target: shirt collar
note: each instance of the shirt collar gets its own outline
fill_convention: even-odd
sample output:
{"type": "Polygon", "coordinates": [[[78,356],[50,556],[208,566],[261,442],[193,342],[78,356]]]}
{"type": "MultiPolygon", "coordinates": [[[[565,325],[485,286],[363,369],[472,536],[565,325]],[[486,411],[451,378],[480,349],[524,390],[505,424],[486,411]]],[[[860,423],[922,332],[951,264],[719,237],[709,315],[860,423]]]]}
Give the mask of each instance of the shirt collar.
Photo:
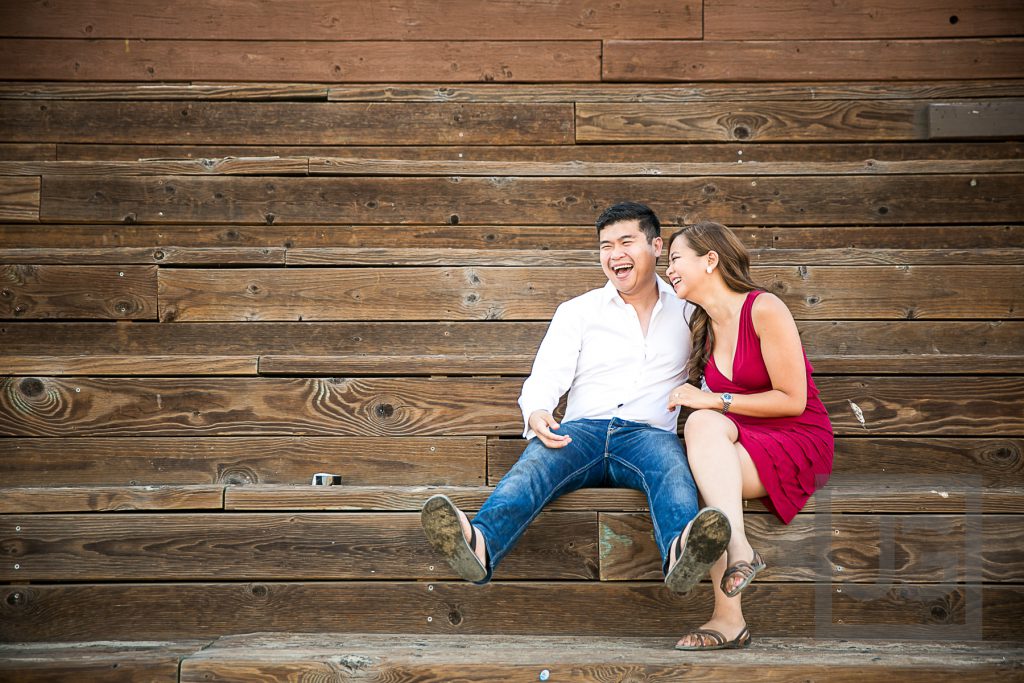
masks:
{"type": "MultiPolygon", "coordinates": [[[[618,291],[609,280],[602,289],[602,303],[608,303],[614,301],[621,305],[626,305],[620,296],[618,296],[618,291]]],[[[663,303],[665,299],[669,297],[674,298],[676,297],[675,291],[662,278],[655,276],[657,283],[659,294],[659,303],[663,303]]]]}

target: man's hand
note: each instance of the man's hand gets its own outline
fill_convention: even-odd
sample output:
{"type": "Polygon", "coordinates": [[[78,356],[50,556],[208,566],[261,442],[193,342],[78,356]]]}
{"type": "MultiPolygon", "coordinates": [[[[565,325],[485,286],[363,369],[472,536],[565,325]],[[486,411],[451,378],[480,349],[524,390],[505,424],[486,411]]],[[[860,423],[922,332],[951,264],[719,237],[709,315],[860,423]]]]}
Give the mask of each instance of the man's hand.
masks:
{"type": "Polygon", "coordinates": [[[529,426],[545,446],[554,449],[562,448],[571,443],[571,437],[566,436],[553,433],[552,430],[557,430],[560,426],[553,416],[548,412],[544,410],[536,410],[530,416],[528,422],[529,426]]]}

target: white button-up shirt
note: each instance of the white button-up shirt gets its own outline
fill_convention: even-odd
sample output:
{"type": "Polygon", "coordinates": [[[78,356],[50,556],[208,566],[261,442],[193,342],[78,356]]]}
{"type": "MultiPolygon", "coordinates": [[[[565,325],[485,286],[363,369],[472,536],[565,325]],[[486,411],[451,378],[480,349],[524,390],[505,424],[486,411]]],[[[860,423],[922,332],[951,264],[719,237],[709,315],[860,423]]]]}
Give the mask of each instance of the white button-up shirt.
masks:
{"type": "Polygon", "coordinates": [[[624,301],[611,283],[565,302],[558,307],[537,353],[530,375],[524,383],[519,402],[526,425],[523,436],[530,438],[536,435],[528,425],[529,415],[538,410],[554,411],[562,395],[569,390],[567,408],[563,420],[617,418],[645,423],[667,431],[676,431],[679,409],[667,410],[669,391],[685,382],[685,366],[691,349],[688,323],[694,305],[678,298],[670,286],[657,277],[659,297],[653,309],[645,338],[636,310],[624,301]]]}

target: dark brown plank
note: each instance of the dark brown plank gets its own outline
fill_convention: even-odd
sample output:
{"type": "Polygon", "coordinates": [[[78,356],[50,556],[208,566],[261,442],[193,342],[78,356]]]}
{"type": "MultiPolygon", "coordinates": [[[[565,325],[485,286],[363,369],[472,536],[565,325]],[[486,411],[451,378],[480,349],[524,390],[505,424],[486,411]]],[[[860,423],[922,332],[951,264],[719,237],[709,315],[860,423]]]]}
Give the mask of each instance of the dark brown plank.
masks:
{"type": "MultiPolygon", "coordinates": [[[[1024,442],[1019,439],[911,438],[840,437],[836,439],[833,479],[837,481],[853,476],[876,477],[880,484],[892,477],[904,477],[908,482],[917,479],[924,485],[941,487],[944,481],[948,487],[953,482],[988,487],[1004,485],[1017,487],[1024,486],[1024,442]]],[[[488,439],[488,484],[495,485],[519,457],[526,443],[521,439],[492,439],[488,439]]],[[[837,492],[832,497],[834,503],[842,496],[837,492]]]]}
{"type": "Polygon", "coordinates": [[[0,179],[0,220],[9,221],[35,221],[39,220],[40,194],[40,178],[36,177],[17,178],[6,177],[0,179]]]}
{"type": "MultiPolygon", "coordinates": [[[[1024,568],[1024,527],[1014,515],[991,515],[971,517],[952,515],[915,515],[909,516],[839,515],[823,520],[814,515],[801,514],[785,527],[769,515],[745,515],[743,524],[749,541],[764,555],[768,567],[757,581],[821,581],[823,577],[834,582],[873,583],[893,582],[922,583],[954,582],[958,580],[1020,582],[1024,568]]],[[[604,513],[600,514],[601,554],[601,580],[658,580],[663,577],[661,557],[653,538],[650,517],[645,513],[604,513]]]]}
{"type": "MultiPolygon", "coordinates": [[[[9,377],[0,379],[0,436],[68,436],[283,435],[365,436],[516,435],[522,432],[522,419],[515,402],[522,386],[519,378],[295,379],[273,378],[95,378],[9,377]]],[[[922,376],[909,383],[902,377],[819,377],[816,381],[837,435],[1010,436],[1022,433],[1024,417],[1017,409],[1024,398],[1024,381],[1019,377],[922,376]]]]}
{"type": "Polygon", "coordinates": [[[779,41],[757,40],[647,41],[605,40],[603,51],[603,79],[611,81],[808,81],[893,79],[897,80],[1021,78],[1021,65],[1024,61],[1024,41],[1016,38],[988,39],[884,40],[819,40],[779,41]]]}
{"type": "Polygon", "coordinates": [[[936,224],[1016,221],[1024,212],[1024,174],[975,175],[968,183],[960,176],[788,176],[692,178],[587,178],[585,183],[570,178],[454,178],[381,177],[363,178],[327,177],[300,178],[196,177],[135,177],[49,176],[43,177],[40,219],[53,222],[230,223],[395,224],[520,224],[525,216],[536,225],[584,225],[593,221],[600,211],[624,197],[642,197],[669,223],[712,217],[728,225],[863,225],[900,223],[936,224]],[[680,197],[691,199],[680,206],[680,197]]]}
{"type": "MultiPolygon", "coordinates": [[[[204,583],[13,585],[0,587],[0,636],[1,640],[56,641],[79,639],[146,639],[188,637],[196,638],[258,632],[350,632],[361,633],[594,635],[679,638],[684,629],[705,622],[713,605],[708,583],[686,596],[672,596],[658,583],[497,582],[482,588],[464,583],[376,582],[204,583]],[[183,605],[202,605],[204,609],[183,609],[183,605]],[[514,605],[516,609],[494,609],[499,605],[514,605]]],[[[1024,593],[1020,586],[939,585],[819,586],[812,584],[770,584],[756,584],[745,597],[746,615],[752,631],[759,636],[861,638],[933,640],[956,635],[958,641],[1006,640],[1018,621],[1024,593]],[[812,615],[822,613],[825,623],[818,627],[812,615]]]]}
{"type": "Polygon", "coordinates": [[[237,144],[483,144],[564,144],[572,140],[572,106],[556,104],[528,105],[514,104],[319,103],[189,102],[88,102],[60,101],[44,102],[0,100],[0,140],[14,142],[63,142],[237,144]]]}
{"type": "Polygon", "coordinates": [[[339,652],[347,653],[340,661],[361,663],[360,673],[381,680],[409,679],[427,683],[457,680],[464,683],[488,683],[492,681],[530,681],[546,670],[554,681],[668,681],[699,677],[709,680],[734,680],[755,669],[758,680],[773,683],[797,680],[859,681],[869,677],[901,681],[926,680],[954,683],[965,680],[998,681],[1013,677],[1020,648],[1012,644],[887,643],[816,639],[758,639],[756,648],[737,657],[735,652],[706,652],[684,664],[672,646],[676,639],[607,638],[590,636],[419,636],[409,639],[359,634],[263,634],[225,637],[182,661],[182,681],[194,683],[216,680],[225,683],[246,683],[253,680],[328,680],[338,672],[339,652]]]}
{"type": "Polygon", "coordinates": [[[667,0],[639,0],[627,6],[610,0],[569,0],[555,4],[527,5],[492,1],[449,3],[442,13],[436,5],[415,0],[397,0],[383,8],[371,0],[339,4],[323,0],[315,0],[299,6],[285,0],[273,0],[256,5],[218,0],[214,3],[186,0],[171,8],[154,0],[127,2],[120,0],[73,10],[63,6],[43,6],[24,1],[13,1],[0,12],[0,21],[9,36],[85,38],[318,40],[459,40],[509,39],[511,35],[524,39],[598,39],[618,37],[695,38],[701,37],[701,2],[678,3],[667,0]]]}
{"type": "Polygon", "coordinates": [[[155,266],[82,266],[0,265],[0,318],[40,319],[45,318],[78,318],[134,320],[155,318],[157,303],[157,270],[155,266]]]}
{"type": "MultiPolygon", "coordinates": [[[[327,101],[329,86],[325,84],[293,83],[143,83],[123,82],[119,83],[99,82],[35,82],[16,81],[12,82],[0,82],[0,99],[117,100],[146,101],[157,100],[244,100],[327,101]]],[[[971,96],[976,90],[977,83],[965,82],[952,86],[959,96],[971,96]]],[[[1007,82],[1000,91],[1012,96],[1014,91],[1011,83],[1007,82]]],[[[943,93],[947,91],[940,85],[943,93]]]]}
{"type": "MultiPolygon", "coordinates": [[[[917,472],[925,484],[907,485],[904,480],[894,476],[861,477],[837,476],[807,502],[802,512],[847,513],[1021,513],[1024,509],[1021,499],[1022,488],[969,483],[947,476],[917,472]]],[[[479,509],[494,490],[488,487],[389,487],[340,486],[322,487],[261,485],[257,486],[229,486],[225,492],[225,508],[231,510],[264,511],[306,510],[325,511],[401,511],[418,512],[427,498],[434,494],[445,494],[462,509],[470,511],[479,509]]],[[[545,509],[563,511],[648,511],[647,499],[641,491],[617,488],[590,488],[571,492],[551,502],[545,509]]],[[[766,509],[761,500],[745,501],[745,511],[764,514],[766,509]]]]}
{"type": "Polygon", "coordinates": [[[483,437],[435,438],[391,438],[377,437],[159,438],[130,436],[125,438],[91,438],[5,439],[4,457],[0,459],[0,478],[6,486],[33,487],[63,487],[168,486],[244,484],[248,485],[301,484],[307,492],[313,473],[325,472],[341,474],[344,488],[356,486],[402,486],[419,485],[478,486],[485,483],[485,446],[483,437]]]}
{"type": "Polygon", "coordinates": [[[600,81],[600,41],[424,41],[302,41],[96,40],[6,39],[0,43],[0,78],[26,80],[118,81],[198,81],[371,82],[424,82],[452,80],[490,82],[517,81],[600,81]]]}
{"type": "Polygon", "coordinates": [[[770,141],[781,142],[790,141],[920,140],[928,138],[928,102],[904,100],[900,101],[825,101],[782,103],[747,103],[741,102],[678,104],[649,103],[639,104],[596,103],[578,104],[576,110],[577,142],[770,141]]]}
{"type": "Polygon", "coordinates": [[[1024,126],[1021,122],[1024,117],[1024,100],[991,101],[960,103],[931,103],[928,107],[928,137],[932,139],[955,138],[1003,138],[1024,136],[1024,126]]]}
{"type": "Polygon", "coordinates": [[[0,491],[0,513],[33,513],[140,510],[220,510],[223,506],[223,486],[203,485],[169,486],[81,486],[58,487],[50,485],[30,487],[14,487],[5,485],[0,491]]]}
{"type": "MultiPolygon", "coordinates": [[[[190,265],[285,265],[286,250],[282,248],[254,247],[220,248],[198,248],[169,246],[165,247],[58,248],[26,248],[0,249],[0,261],[11,264],[74,265],[123,264],[190,265]]],[[[164,241],[154,235],[153,241],[164,241]]]]}
{"type": "MultiPolygon", "coordinates": [[[[228,157],[188,160],[98,161],[0,161],[0,176],[35,175],[57,174],[62,175],[282,175],[306,175],[308,171],[308,160],[304,157],[228,157]]],[[[980,162],[984,164],[995,163],[990,169],[995,169],[1003,164],[997,162],[980,162]]]]}
{"type": "Polygon", "coordinates": [[[1019,3],[1009,0],[998,0],[981,4],[911,0],[883,0],[869,5],[836,3],[825,7],[810,0],[789,0],[753,7],[741,0],[704,0],[704,40],[804,40],[809,37],[817,39],[920,38],[951,38],[1024,34],[1024,11],[1019,3]]]}
{"type": "Polygon", "coordinates": [[[7,160],[31,160],[35,161],[56,160],[56,145],[52,144],[43,144],[23,143],[21,144],[0,144],[0,159],[7,160]]]}
{"type": "Polygon", "coordinates": [[[21,643],[0,645],[0,679],[22,683],[76,683],[80,681],[101,681],[113,683],[178,683],[180,661],[209,644],[209,640],[177,642],[137,642],[125,641],[113,643],[83,642],[55,644],[21,643]]]}
{"type": "MultiPolygon", "coordinates": [[[[558,303],[601,285],[606,280],[601,270],[593,266],[585,268],[509,268],[505,267],[373,269],[237,270],[170,269],[159,271],[160,320],[165,321],[347,320],[498,320],[549,319],[558,303]]],[[[797,319],[856,319],[1017,318],[1024,314],[1024,268],[1017,266],[882,266],[842,267],[801,265],[796,267],[763,266],[752,269],[754,280],[783,299],[797,319]],[[942,280],[944,289],[936,291],[935,282],[942,280]]]]}
{"type": "MultiPolygon", "coordinates": [[[[416,579],[441,580],[457,578],[448,565],[432,551],[423,534],[419,513],[317,513],[151,514],[4,515],[0,543],[12,549],[0,572],[3,581],[72,580],[193,580],[416,579]]],[[[592,512],[543,512],[495,572],[495,579],[596,579],[598,567],[597,514],[592,512]]]]}
{"type": "MultiPolygon", "coordinates": [[[[957,160],[972,159],[1016,159],[1024,154],[1022,141],[1004,141],[931,143],[927,142],[904,143],[882,142],[843,143],[728,143],[571,145],[427,146],[410,145],[393,147],[369,146],[229,145],[215,143],[208,145],[178,144],[153,145],[119,144],[57,144],[57,160],[114,160],[219,158],[233,156],[326,156],[370,159],[456,161],[633,162],[638,164],[658,162],[692,163],[750,161],[807,161],[830,162],[901,161],[935,159],[957,160]]],[[[993,97],[985,93],[975,97],[993,97]]]]}

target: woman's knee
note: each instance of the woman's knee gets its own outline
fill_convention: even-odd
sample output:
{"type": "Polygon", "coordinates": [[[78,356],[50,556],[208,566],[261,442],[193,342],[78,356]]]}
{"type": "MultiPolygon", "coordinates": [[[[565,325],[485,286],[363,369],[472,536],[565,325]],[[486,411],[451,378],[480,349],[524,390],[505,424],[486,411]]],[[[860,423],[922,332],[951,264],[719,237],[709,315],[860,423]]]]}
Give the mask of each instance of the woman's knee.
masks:
{"type": "Polygon", "coordinates": [[[727,434],[729,424],[729,420],[719,412],[707,409],[701,409],[693,412],[687,417],[684,427],[684,437],[688,442],[692,439],[698,439],[710,437],[719,437],[727,434]]]}

